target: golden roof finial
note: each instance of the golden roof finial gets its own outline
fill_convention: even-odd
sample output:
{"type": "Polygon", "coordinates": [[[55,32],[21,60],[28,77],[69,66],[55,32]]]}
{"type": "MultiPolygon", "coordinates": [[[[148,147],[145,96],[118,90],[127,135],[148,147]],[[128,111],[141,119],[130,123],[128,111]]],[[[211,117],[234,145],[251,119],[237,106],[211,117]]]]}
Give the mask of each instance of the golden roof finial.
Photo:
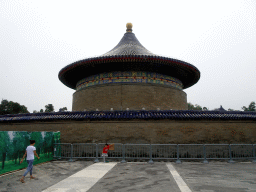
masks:
{"type": "Polygon", "coordinates": [[[127,30],[125,31],[129,32],[132,32],[132,27],[133,27],[132,23],[128,23],[126,24],[127,30]]]}

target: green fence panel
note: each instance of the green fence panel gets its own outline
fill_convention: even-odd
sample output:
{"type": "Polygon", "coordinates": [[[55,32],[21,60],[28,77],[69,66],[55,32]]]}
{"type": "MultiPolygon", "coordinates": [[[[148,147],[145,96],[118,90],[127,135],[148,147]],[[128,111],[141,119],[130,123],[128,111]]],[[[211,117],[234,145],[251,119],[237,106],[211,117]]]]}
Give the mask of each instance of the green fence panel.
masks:
{"type": "Polygon", "coordinates": [[[60,143],[60,132],[30,132],[20,131],[22,132],[16,131],[0,131],[0,174],[6,173],[12,171],[28,167],[27,166],[26,156],[23,162],[24,163],[20,163],[23,156],[24,156],[26,149],[30,144],[30,140],[35,140],[35,145],[37,154],[41,158],[39,159],[35,156],[33,165],[41,163],[52,160],[54,152],[53,143],[60,143]]]}

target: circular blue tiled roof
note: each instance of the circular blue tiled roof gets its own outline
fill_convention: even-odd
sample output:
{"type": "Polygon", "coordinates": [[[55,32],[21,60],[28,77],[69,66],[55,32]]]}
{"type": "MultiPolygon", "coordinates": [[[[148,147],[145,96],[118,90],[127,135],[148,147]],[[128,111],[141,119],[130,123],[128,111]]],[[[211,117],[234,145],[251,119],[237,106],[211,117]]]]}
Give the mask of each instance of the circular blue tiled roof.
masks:
{"type": "Polygon", "coordinates": [[[100,56],[101,57],[107,56],[126,55],[146,55],[159,56],[154,54],[149,51],[139,42],[134,33],[130,32],[126,32],[120,42],[110,51],[100,56]]]}
{"type": "Polygon", "coordinates": [[[76,89],[77,82],[89,76],[98,74],[106,72],[121,71],[142,71],[155,72],[174,77],[179,79],[183,84],[185,89],[197,83],[200,77],[200,71],[194,66],[186,62],[172,58],[164,57],[154,54],[147,50],[138,40],[132,30],[127,30],[120,42],[116,45],[113,49],[106,53],[97,57],[89,58],[84,59],[73,63],[61,69],[58,76],[61,82],[72,89],[76,89]]]}

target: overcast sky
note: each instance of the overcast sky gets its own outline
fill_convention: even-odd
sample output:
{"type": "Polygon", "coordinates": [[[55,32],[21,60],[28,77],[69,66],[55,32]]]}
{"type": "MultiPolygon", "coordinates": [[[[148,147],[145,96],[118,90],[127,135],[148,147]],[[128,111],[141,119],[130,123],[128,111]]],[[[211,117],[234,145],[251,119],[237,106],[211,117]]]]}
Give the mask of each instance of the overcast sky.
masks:
{"type": "Polygon", "coordinates": [[[250,102],[256,100],[256,0],[214,0],[148,1],[137,0],[121,1],[80,1],[34,0],[28,1],[0,0],[0,97],[27,106],[29,111],[44,109],[46,104],[53,104],[56,112],[60,107],[67,107],[71,112],[72,106],[72,94],[76,91],[67,87],[58,80],[58,72],[67,65],[81,59],[106,53],[118,44],[126,30],[126,23],[130,21],[133,25],[133,31],[143,46],[153,53],[178,59],[192,64],[200,70],[201,77],[197,84],[185,90],[188,102],[208,107],[210,110],[222,106],[226,109],[231,108],[240,111],[242,106],[248,106],[250,102]]]}

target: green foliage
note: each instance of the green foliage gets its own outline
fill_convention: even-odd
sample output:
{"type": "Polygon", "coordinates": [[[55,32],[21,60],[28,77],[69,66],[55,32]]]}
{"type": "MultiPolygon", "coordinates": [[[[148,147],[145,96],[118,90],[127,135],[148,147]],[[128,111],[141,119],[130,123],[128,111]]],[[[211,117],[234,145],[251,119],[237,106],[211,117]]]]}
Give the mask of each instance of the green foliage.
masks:
{"type": "Polygon", "coordinates": [[[54,141],[53,132],[46,132],[44,139],[44,153],[45,153],[49,154],[52,150],[53,142],[54,141]]]}
{"type": "Polygon", "coordinates": [[[53,142],[53,132],[46,132],[44,139],[45,145],[45,147],[49,147],[52,146],[53,142]]]}
{"type": "Polygon", "coordinates": [[[60,137],[60,135],[61,137],[60,132],[54,132],[54,143],[60,143],[61,142],[60,138],[61,139],[60,137]]]}
{"type": "MultiPolygon", "coordinates": [[[[209,110],[209,109],[205,107],[201,107],[201,106],[197,104],[193,105],[193,104],[189,102],[188,105],[188,110],[201,110],[199,111],[204,110],[209,110]]],[[[245,111],[256,111],[256,106],[255,102],[251,102],[248,107],[243,106],[242,109],[245,111]]],[[[229,108],[228,111],[239,111],[237,110],[236,110],[229,108]]],[[[215,110],[217,110],[216,108],[215,110]]]]}
{"type": "Polygon", "coordinates": [[[12,132],[4,131],[0,133],[0,174],[10,171],[15,170],[26,167],[27,165],[26,160],[25,163],[20,164],[21,159],[25,153],[26,147],[30,145],[30,140],[35,140],[36,142],[35,146],[37,151],[38,156],[40,156],[40,160],[35,159],[34,164],[52,160],[53,156],[53,142],[60,143],[60,132],[12,132]]]}
{"type": "Polygon", "coordinates": [[[45,105],[45,112],[53,112],[54,110],[54,106],[51,104],[47,104],[49,105],[45,105]]]}
{"type": "Polygon", "coordinates": [[[19,103],[11,101],[6,100],[2,100],[0,106],[0,115],[11,114],[25,113],[29,113],[29,112],[25,106],[24,105],[20,105],[19,103]]]}
{"type": "Polygon", "coordinates": [[[59,111],[60,112],[67,111],[67,107],[62,107],[64,108],[60,108],[59,111]]]}
{"type": "Polygon", "coordinates": [[[244,106],[241,108],[245,111],[256,111],[255,102],[251,102],[248,107],[248,108],[244,106]]]}
{"type": "Polygon", "coordinates": [[[13,139],[11,145],[11,150],[8,157],[14,159],[15,161],[15,165],[17,162],[17,158],[20,165],[20,160],[25,152],[27,146],[30,145],[29,139],[30,137],[30,133],[28,132],[20,132],[16,131],[18,132],[13,132],[13,139]]]}
{"type": "Polygon", "coordinates": [[[40,132],[32,132],[30,136],[30,140],[35,140],[35,142],[36,142],[34,146],[36,147],[36,151],[38,155],[39,156],[41,152],[40,149],[41,148],[43,147],[43,140],[42,133],[40,132]]]}
{"type": "Polygon", "coordinates": [[[21,134],[19,133],[21,132],[13,132],[13,137],[14,135],[13,142],[13,157],[15,160],[15,165],[16,163],[17,158],[20,158],[21,153],[22,152],[20,151],[25,152],[24,148],[25,148],[24,142],[25,140],[21,134]]]}
{"type": "Polygon", "coordinates": [[[8,147],[10,144],[10,137],[7,131],[0,131],[0,152],[6,152],[8,151],[8,147]]]}
{"type": "Polygon", "coordinates": [[[0,157],[2,164],[2,168],[3,170],[4,166],[8,150],[8,149],[10,145],[10,137],[8,133],[9,132],[0,132],[0,157]]]}
{"type": "Polygon", "coordinates": [[[201,106],[197,104],[193,105],[193,104],[189,102],[188,105],[188,110],[200,110],[200,111],[204,110],[208,110],[208,108],[206,107],[201,107],[201,106]]]}
{"type": "Polygon", "coordinates": [[[33,113],[43,113],[45,111],[42,109],[40,109],[40,111],[33,110],[33,113]]]}

